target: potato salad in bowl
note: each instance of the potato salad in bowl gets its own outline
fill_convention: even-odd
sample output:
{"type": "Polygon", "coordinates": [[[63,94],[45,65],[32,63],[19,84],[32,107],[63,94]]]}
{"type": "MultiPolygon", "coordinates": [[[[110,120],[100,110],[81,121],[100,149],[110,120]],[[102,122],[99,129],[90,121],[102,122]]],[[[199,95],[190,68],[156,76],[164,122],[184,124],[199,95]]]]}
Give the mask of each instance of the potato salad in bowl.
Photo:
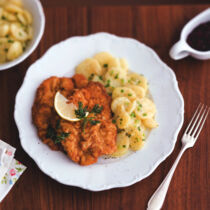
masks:
{"type": "Polygon", "coordinates": [[[32,20],[32,16],[28,10],[24,9],[24,8],[21,0],[0,0],[0,63],[4,63],[15,59],[21,55],[26,48],[29,41],[32,39],[33,35],[32,20]]]}

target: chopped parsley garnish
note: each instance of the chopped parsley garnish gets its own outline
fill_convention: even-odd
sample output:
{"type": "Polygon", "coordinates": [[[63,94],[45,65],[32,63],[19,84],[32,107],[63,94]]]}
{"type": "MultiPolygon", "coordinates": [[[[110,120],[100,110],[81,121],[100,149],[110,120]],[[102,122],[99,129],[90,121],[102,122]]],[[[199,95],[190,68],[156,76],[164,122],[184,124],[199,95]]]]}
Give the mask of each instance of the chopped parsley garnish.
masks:
{"type": "Polygon", "coordinates": [[[4,16],[2,16],[1,18],[2,20],[6,20],[8,19],[4,16]]]}
{"type": "Polygon", "coordinates": [[[78,104],[78,108],[79,109],[75,110],[75,114],[77,118],[82,119],[86,117],[87,110],[87,106],[86,105],[83,109],[83,105],[82,102],[79,101],[78,104]]]}
{"type": "Polygon", "coordinates": [[[9,34],[8,34],[4,36],[7,38],[9,38],[9,34]]]}
{"type": "Polygon", "coordinates": [[[130,139],[131,135],[132,134],[127,133],[126,132],[126,137],[127,135],[130,139]]]}
{"type": "Polygon", "coordinates": [[[101,113],[102,109],[103,111],[103,106],[99,106],[99,104],[95,104],[93,108],[90,113],[94,113],[95,115],[101,113]]]}
{"type": "Polygon", "coordinates": [[[12,40],[8,40],[8,43],[14,43],[14,41],[12,40]]]}
{"type": "Polygon", "coordinates": [[[124,91],[124,89],[121,89],[121,93],[125,92],[124,91]]]}
{"type": "Polygon", "coordinates": [[[138,79],[137,84],[140,84],[142,82],[139,80],[138,79]]]}
{"type": "Polygon", "coordinates": [[[108,67],[108,64],[104,64],[103,67],[106,68],[108,67]]]}
{"type": "Polygon", "coordinates": [[[8,48],[5,48],[4,51],[7,52],[8,52],[8,48]]]}
{"type": "Polygon", "coordinates": [[[147,113],[143,113],[143,116],[147,116],[147,113]]]}
{"type": "Polygon", "coordinates": [[[129,92],[128,96],[132,96],[131,92],[130,94],[129,92]]]}
{"type": "Polygon", "coordinates": [[[70,133],[64,132],[57,132],[57,128],[58,130],[60,127],[60,120],[57,120],[56,123],[56,129],[54,128],[50,125],[49,125],[47,129],[46,138],[48,138],[52,139],[55,144],[59,143],[63,140],[70,135],[70,133]]]}
{"type": "Polygon", "coordinates": [[[60,127],[60,119],[56,121],[56,129],[59,129],[60,127]]]}
{"type": "Polygon", "coordinates": [[[90,121],[91,125],[95,125],[101,122],[97,120],[92,120],[90,121]]]}
{"type": "Polygon", "coordinates": [[[116,120],[114,118],[112,121],[113,124],[116,124],[116,120]]]}
{"type": "MultiPolygon", "coordinates": [[[[82,130],[84,131],[87,124],[90,123],[91,125],[95,125],[99,123],[101,122],[99,121],[93,118],[96,118],[94,117],[90,117],[86,116],[87,110],[87,106],[83,107],[83,103],[82,102],[78,102],[78,109],[74,111],[76,112],[75,113],[76,117],[80,119],[81,120],[82,130]]],[[[90,112],[90,113],[94,113],[95,115],[101,113],[101,112],[103,108],[103,106],[100,106],[97,104],[95,105],[94,106],[90,112]]]]}
{"type": "Polygon", "coordinates": [[[141,131],[141,129],[138,125],[137,129],[140,131],[141,131]]]}
{"type": "Polygon", "coordinates": [[[124,148],[126,148],[126,145],[121,146],[124,148]]]}
{"type": "Polygon", "coordinates": [[[112,95],[111,91],[110,93],[108,93],[109,96],[113,96],[112,95]]]}
{"type": "Polygon", "coordinates": [[[120,133],[124,131],[124,129],[121,129],[117,128],[117,133],[120,133]]]}

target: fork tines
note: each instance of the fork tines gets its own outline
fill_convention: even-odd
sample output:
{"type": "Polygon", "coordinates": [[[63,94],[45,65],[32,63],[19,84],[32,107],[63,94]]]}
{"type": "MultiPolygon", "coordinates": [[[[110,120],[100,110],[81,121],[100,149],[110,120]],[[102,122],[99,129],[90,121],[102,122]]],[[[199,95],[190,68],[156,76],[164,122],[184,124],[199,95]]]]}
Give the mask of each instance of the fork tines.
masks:
{"type": "Polygon", "coordinates": [[[210,107],[209,107],[205,105],[200,103],[198,107],[189,124],[187,128],[186,129],[185,134],[189,135],[196,139],[197,139],[197,138],[200,133],[207,118],[208,114],[210,110],[210,107]],[[193,128],[195,127],[195,129],[193,128]],[[194,129],[194,132],[193,130],[194,129]]]}

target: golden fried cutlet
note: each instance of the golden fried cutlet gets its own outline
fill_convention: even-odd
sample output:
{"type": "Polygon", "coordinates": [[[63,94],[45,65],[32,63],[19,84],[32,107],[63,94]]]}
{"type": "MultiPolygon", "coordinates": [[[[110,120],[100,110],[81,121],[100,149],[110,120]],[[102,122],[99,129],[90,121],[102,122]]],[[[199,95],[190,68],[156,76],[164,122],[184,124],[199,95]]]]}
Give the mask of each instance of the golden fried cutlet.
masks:
{"type": "Polygon", "coordinates": [[[33,122],[37,128],[39,137],[54,150],[64,150],[73,161],[83,165],[89,165],[96,162],[99,156],[113,153],[116,149],[116,140],[117,130],[111,119],[111,107],[110,109],[111,98],[107,94],[105,88],[100,83],[94,82],[90,82],[82,75],[77,74],[72,78],[64,78],[52,77],[44,81],[38,88],[32,110],[32,116],[33,122]],[[69,103],[74,103],[77,107],[79,102],[90,112],[96,105],[102,108],[101,112],[96,114],[90,113],[88,117],[98,122],[94,124],[87,122],[85,125],[83,120],[76,122],[70,122],[60,118],[55,111],[54,106],[54,97],[57,91],[60,91],[69,101],[69,103]],[[56,136],[60,138],[60,142],[55,142],[58,140],[54,137],[56,136]]]}
{"type": "Polygon", "coordinates": [[[52,149],[57,150],[60,148],[51,140],[53,139],[46,138],[46,135],[47,129],[51,121],[54,120],[54,121],[59,118],[58,117],[54,109],[54,97],[57,91],[60,91],[63,95],[67,97],[72,94],[74,88],[74,84],[72,80],[73,79],[63,77],[63,78],[54,77],[50,77],[43,82],[42,83],[37,90],[34,103],[32,109],[32,119],[38,131],[38,136],[42,139],[44,143],[48,144],[51,148],[52,149]]]}

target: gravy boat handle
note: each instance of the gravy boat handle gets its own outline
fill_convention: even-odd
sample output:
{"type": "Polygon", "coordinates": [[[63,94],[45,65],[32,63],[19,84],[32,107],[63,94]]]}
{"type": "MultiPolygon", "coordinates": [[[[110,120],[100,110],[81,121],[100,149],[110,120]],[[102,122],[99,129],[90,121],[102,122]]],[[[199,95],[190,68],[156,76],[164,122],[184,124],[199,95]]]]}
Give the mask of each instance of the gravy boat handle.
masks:
{"type": "Polygon", "coordinates": [[[174,44],[170,50],[169,54],[172,59],[177,60],[187,57],[190,53],[190,49],[188,45],[187,45],[185,41],[181,40],[178,41],[178,42],[174,44]]]}

